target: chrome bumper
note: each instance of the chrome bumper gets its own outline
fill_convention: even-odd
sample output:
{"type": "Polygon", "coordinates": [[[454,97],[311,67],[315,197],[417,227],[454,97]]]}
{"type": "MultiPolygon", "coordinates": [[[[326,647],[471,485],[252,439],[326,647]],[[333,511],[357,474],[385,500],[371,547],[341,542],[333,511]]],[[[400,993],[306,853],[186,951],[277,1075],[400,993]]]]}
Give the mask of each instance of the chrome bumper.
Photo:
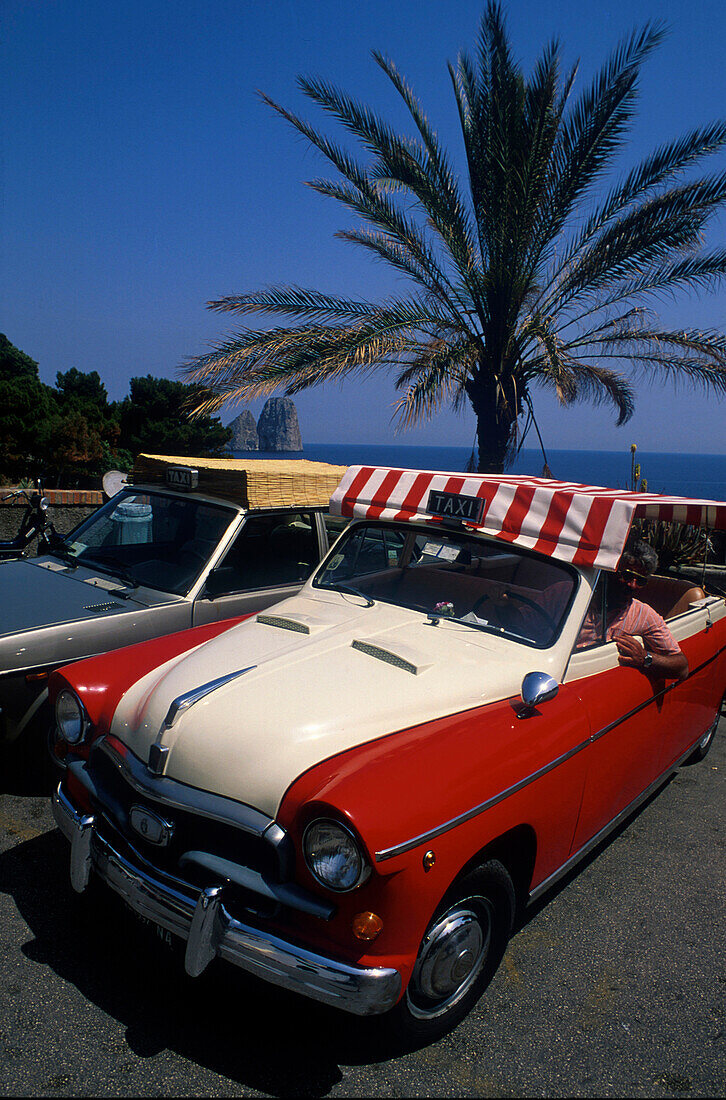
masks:
{"type": "Polygon", "coordinates": [[[362,968],[324,957],[244,924],[230,916],[223,904],[224,886],[209,887],[200,893],[181,881],[159,873],[151,874],[122,855],[97,830],[95,817],[78,812],[59,784],[52,803],[54,820],[71,844],[70,876],[73,889],[83,893],[94,870],[135,912],[186,941],[185,970],[192,976],[199,976],[215,955],[269,982],[357,1015],[380,1014],[392,1008],[400,995],[401,981],[399,971],[389,968],[362,968]]]}

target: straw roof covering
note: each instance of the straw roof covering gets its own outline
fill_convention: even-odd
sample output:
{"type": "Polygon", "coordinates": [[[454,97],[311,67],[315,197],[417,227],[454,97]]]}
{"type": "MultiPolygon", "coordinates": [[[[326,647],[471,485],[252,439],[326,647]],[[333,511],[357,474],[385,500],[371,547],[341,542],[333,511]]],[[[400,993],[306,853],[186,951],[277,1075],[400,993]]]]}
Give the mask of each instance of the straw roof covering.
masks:
{"type": "Polygon", "coordinates": [[[131,480],[136,484],[166,484],[166,470],[174,466],[198,471],[197,492],[227,499],[252,510],[280,507],[327,506],[331,495],[346,471],[346,467],[305,460],[228,459],[198,458],[141,454],[136,459],[131,480]]]}

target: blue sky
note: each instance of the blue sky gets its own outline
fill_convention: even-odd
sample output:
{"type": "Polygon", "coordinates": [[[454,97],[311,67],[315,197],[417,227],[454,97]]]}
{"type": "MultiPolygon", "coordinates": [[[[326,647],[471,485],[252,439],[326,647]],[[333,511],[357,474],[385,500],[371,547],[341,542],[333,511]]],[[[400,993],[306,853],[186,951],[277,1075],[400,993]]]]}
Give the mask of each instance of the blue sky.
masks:
{"type": "MultiPolygon", "coordinates": [[[[319,157],[257,98],[258,88],[313,120],[322,121],[294,84],[298,73],[323,76],[403,123],[395,93],[369,55],[374,47],[388,54],[414,86],[434,124],[458,157],[455,110],[445,63],[474,42],[483,5],[470,0],[360,0],[359,4],[307,0],[2,0],[0,15],[2,242],[0,331],[39,362],[43,380],[53,383],[58,369],[98,370],[112,398],[125,395],[130,377],[143,373],[175,377],[179,364],[234,328],[236,319],[206,310],[208,300],[277,283],[292,283],[375,299],[402,288],[396,277],[332,235],[352,223],[352,215],[303,186],[305,180],[323,172],[319,157]]],[[[726,112],[726,67],[723,62],[726,14],[722,0],[628,0],[550,0],[511,0],[506,9],[515,51],[528,70],[549,38],[559,36],[567,62],[580,59],[579,88],[623,36],[650,19],[665,19],[670,36],[643,70],[640,107],[626,164],[639,159],[653,146],[726,112]]],[[[618,430],[610,411],[582,405],[561,411],[549,397],[536,395],[536,408],[547,448],[627,449],[633,440],[644,450],[726,452],[726,404],[666,383],[642,384],[634,419],[618,430]]],[[[304,441],[472,445],[474,415],[443,413],[427,425],[394,438],[392,386],[382,374],[368,380],[313,390],[296,398],[304,441]]],[[[659,303],[662,320],[669,325],[726,327],[725,287],[717,294],[659,303]]],[[[722,240],[726,219],[713,226],[712,241],[722,240]]],[[[710,166],[726,168],[725,155],[710,166]]]]}

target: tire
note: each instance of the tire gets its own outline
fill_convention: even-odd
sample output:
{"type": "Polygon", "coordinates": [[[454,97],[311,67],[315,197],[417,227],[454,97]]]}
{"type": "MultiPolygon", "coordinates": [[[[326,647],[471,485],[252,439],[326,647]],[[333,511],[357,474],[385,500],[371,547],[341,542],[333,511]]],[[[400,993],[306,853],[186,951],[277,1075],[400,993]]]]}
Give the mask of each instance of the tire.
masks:
{"type": "Polygon", "coordinates": [[[516,907],[515,891],[510,876],[500,862],[493,860],[482,865],[456,882],[445,896],[434,914],[420,946],[413,973],[402,999],[383,1019],[398,1037],[410,1043],[431,1041],[447,1033],[464,1018],[479,998],[495,973],[502,958],[512,931],[516,907]]]}
{"type": "Polygon", "coordinates": [[[687,764],[694,764],[700,762],[705,759],[713,744],[720,717],[724,705],[722,701],[721,706],[717,712],[714,722],[704,734],[690,755],[687,760],[687,764]]]}

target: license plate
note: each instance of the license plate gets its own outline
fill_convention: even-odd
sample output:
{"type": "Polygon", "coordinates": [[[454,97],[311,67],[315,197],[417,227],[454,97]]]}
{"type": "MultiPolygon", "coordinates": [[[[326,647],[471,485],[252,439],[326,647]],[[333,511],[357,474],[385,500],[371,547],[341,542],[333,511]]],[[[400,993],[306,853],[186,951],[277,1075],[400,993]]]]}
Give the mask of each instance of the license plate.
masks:
{"type": "Polygon", "coordinates": [[[175,938],[170,931],[149,918],[139,913],[127,904],[127,908],[141,924],[148,928],[150,932],[168,948],[174,948],[175,944],[175,938]]]}

